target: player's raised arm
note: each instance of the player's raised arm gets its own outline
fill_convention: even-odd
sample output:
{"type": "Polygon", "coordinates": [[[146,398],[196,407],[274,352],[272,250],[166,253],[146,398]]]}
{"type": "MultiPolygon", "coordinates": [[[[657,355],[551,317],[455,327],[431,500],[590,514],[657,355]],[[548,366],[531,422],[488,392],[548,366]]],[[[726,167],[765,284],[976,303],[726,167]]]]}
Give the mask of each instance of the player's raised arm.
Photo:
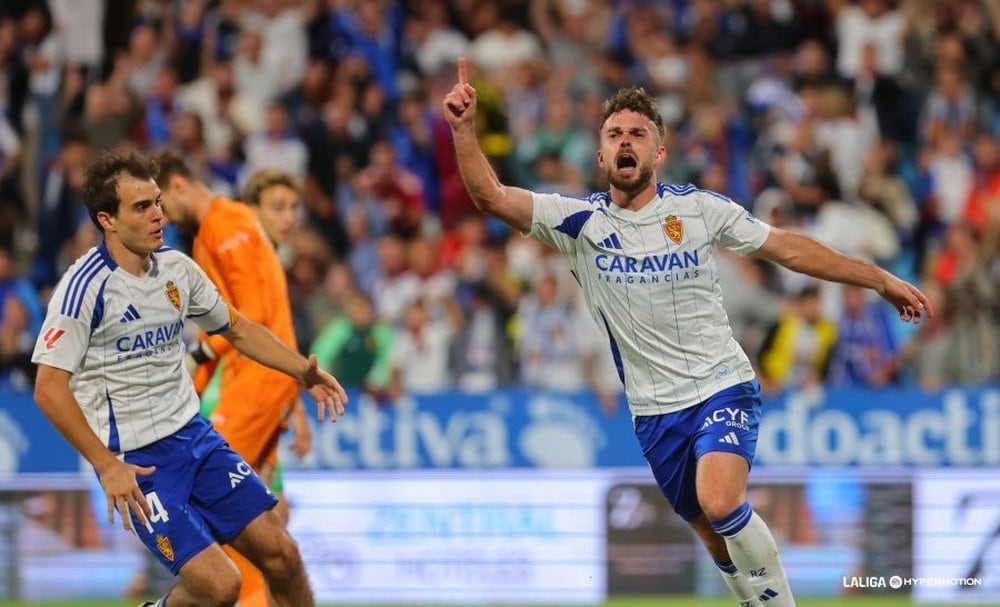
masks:
{"type": "Polygon", "coordinates": [[[532,195],[526,190],[502,184],[483,153],[477,138],[475,128],[475,117],[477,106],[476,91],[469,82],[465,58],[458,58],[458,81],[443,100],[444,114],[452,129],[458,165],[465,186],[478,209],[499,218],[519,231],[530,232],[533,212],[532,195]]]}
{"type": "Polygon", "coordinates": [[[305,387],[317,402],[319,420],[323,421],[327,413],[335,423],[337,417],[344,414],[348,397],[343,388],[333,376],[318,367],[316,358],[313,354],[307,359],[287,346],[266,327],[246,318],[230,307],[232,320],[228,329],[222,333],[239,352],[261,364],[282,372],[302,382],[305,387]]]}
{"type": "Polygon", "coordinates": [[[925,295],[913,285],[870,263],[844,254],[808,236],[772,227],[767,240],[753,255],[780,264],[792,270],[818,278],[873,289],[894,306],[903,321],[919,323],[923,315],[933,316],[934,311],[931,303],[925,295]]]}

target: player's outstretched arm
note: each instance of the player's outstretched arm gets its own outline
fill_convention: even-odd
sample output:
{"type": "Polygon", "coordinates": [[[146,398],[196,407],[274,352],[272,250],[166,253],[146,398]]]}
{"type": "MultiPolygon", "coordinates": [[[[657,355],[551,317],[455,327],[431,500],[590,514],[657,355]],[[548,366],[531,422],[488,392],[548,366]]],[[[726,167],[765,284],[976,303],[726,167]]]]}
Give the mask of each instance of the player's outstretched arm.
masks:
{"type": "Polygon", "coordinates": [[[107,519],[110,526],[114,524],[114,511],[119,511],[125,530],[131,530],[131,514],[143,525],[147,525],[147,518],[152,512],[136,481],[136,475],[147,475],[155,472],[155,467],[142,467],[120,461],[103,443],[89,426],[78,403],[69,386],[71,374],[66,371],[40,363],[36,382],[35,399],[40,408],[54,426],[80,454],[88,460],[97,473],[107,499],[107,519]]]}
{"type": "Polygon", "coordinates": [[[478,209],[495,216],[521,232],[529,232],[531,225],[533,210],[531,193],[526,190],[502,184],[483,153],[477,138],[475,128],[475,116],[477,108],[477,93],[469,82],[465,58],[458,58],[458,81],[443,100],[443,109],[445,117],[451,126],[459,169],[465,186],[478,209]]]}
{"type": "Polygon", "coordinates": [[[318,367],[316,357],[312,355],[307,359],[286,345],[266,327],[248,319],[232,308],[231,317],[235,319],[226,332],[222,333],[240,353],[264,365],[284,373],[302,382],[317,403],[319,420],[323,421],[327,413],[335,423],[337,417],[344,414],[348,397],[343,388],[333,376],[318,367]]]}
{"type": "Polygon", "coordinates": [[[767,240],[753,255],[757,257],[776,262],[792,270],[818,278],[873,289],[894,306],[902,320],[919,323],[923,314],[933,316],[933,307],[925,295],[913,285],[866,261],[846,255],[808,236],[772,227],[767,240]]]}

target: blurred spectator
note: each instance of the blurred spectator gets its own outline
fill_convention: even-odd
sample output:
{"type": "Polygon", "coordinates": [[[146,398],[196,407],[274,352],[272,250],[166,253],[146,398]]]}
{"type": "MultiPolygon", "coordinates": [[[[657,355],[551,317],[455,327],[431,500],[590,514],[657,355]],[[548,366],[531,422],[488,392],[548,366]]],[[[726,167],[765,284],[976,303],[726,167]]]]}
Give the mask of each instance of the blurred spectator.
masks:
{"type": "Polygon", "coordinates": [[[964,218],[977,233],[982,233],[988,229],[1000,229],[1000,143],[995,135],[982,133],[975,137],[972,150],[974,163],[973,183],[965,203],[964,218]]]}
{"type": "Polygon", "coordinates": [[[845,286],[843,290],[844,302],[844,311],[837,328],[837,341],[830,364],[829,381],[834,385],[878,388],[897,382],[897,359],[898,347],[889,324],[891,318],[880,302],[868,300],[866,290],[853,286],[845,286]]]}
{"type": "Polygon", "coordinates": [[[377,242],[378,267],[368,269],[369,272],[375,271],[371,294],[374,305],[381,319],[393,326],[401,325],[405,309],[419,294],[419,280],[410,270],[406,244],[401,238],[394,234],[386,234],[377,242]]]}
{"type": "Polygon", "coordinates": [[[233,68],[231,62],[218,62],[202,76],[182,87],[179,96],[182,107],[187,111],[196,113],[200,118],[204,127],[205,140],[211,158],[230,158],[241,137],[264,122],[264,107],[254,98],[242,94],[237,90],[234,80],[233,68]]]}
{"type": "Polygon", "coordinates": [[[530,388],[561,391],[580,391],[589,384],[584,369],[582,344],[580,336],[582,323],[578,312],[571,304],[558,296],[557,282],[554,276],[545,273],[535,281],[533,290],[522,299],[518,312],[519,356],[521,367],[520,381],[530,388]]]}
{"type": "Polygon", "coordinates": [[[890,75],[898,74],[903,66],[903,41],[906,23],[903,14],[887,0],[860,0],[856,3],[845,0],[833,0],[829,3],[831,12],[835,15],[835,30],[838,44],[837,67],[839,73],[846,78],[854,78],[860,70],[865,46],[874,45],[877,51],[879,73],[890,75]]]}
{"type": "MultiPolygon", "coordinates": [[[[919,217],[918,210],[907,185],[898,175],[898,148],[888,140],[883,140],[869,150],[858,191],[859,199],[890,220],[900,245],[909,245],[912,241],[919,217]]],[[[877,259],[887,262],[890,258],[893,251],[881,251],[873,256],[877,259]]]]}
{"type": "Polygon", "coordinates": [[[515,156],[524,176],[522,180],[526,187],[536,188],[540,177],[534,172],[536,160],[544,156],[552,155],[572,174],[583,176],[592,173],[596,160],[592,151],[595,143],[590,129],[584,128],[578,119],[574,102],[563,91],[552,88],[547,92],[544,119],[539,128],[521,142],[515,151],[515,156]]]}
{"type": "Polygon", "coordinates": [[[434,316],[422,299],[417,298],[405,310],[403,327],[394,334],[391,357],[393,392],[397,394],[431,394],[451,389],[454,385],[450,374],[449,360],[453,339],[461,321],[461,312],[453,301],[448,305],[444,316],[434,316]]]}
{"type": "Polygon", "coordinates": [[[44,315],[43,307],[33,286],[27,281],[17,277],[11,252],[8,248],[0,246],[0,385],[25,390],[30,388],[34,380],[35,366],[31,362],[31,355],[34,348],[34,343],[41,326],[44,315]]]}
{"type": "Polygon", "coordinates": [[[535,34],[522,26],[520,8],[514,3],[504,3],[482,2],[473,7],[473,15],[478,31],[469,48],[469,57],[481,69],[487,72],[504,72],[520,64],[530,62],[541,57],[542,49],[539,39],[535,34]]]}
{"type": "Polygon", "coordinates": [[[787,302],[785,308],[767,334],[758,356],[759,379],[763,390],[773,392],[789,389],[816,388],[826,377],[830,360],[837,337],[837,326],[823,315],[818,289],[813,285],[802,290],[797,297],[787,302]]]}
{"type": "Polygon", "coordinates": [[[924,104],[920,122],[920,133],[923,140],[933,146],[940,145],[941,139],[948,136],[966,139],[972,135],[976,120],[976,102],[974,90],[965,81],[958,66],[950,64],[940,64],[936,71],[934,85],[924,104]]]}
{"type": "MultiPolygon", "coordinates": [[[[142,95],[144,99],[144,142],[148,147],[153,148],[165,146],[171,138],[171,132],[183,110],[178,95],[178,77],[175,69],[171,66],[161,66],[152,78],[149,85],[144,91],[142,95]]],[[[199,131],[203,130],[199,124],[199,131]]]]}
{"type": "Polygon", "coordinates": [[[62,37],[55,31],[51,13],[45,3],[34,3],[29,5],[21,19],[21,52],[29,77],[30,99],[34,123],[31,129],[35,131],[37,150],[30,167],[32,174],[38,174],[58,152],[60,143],[58,127],[58,101],[65,59],[62,37]]]}
{"type": "Polygon", "coordinates": [[[456,365],[457,386],[461,391],[478,392],[493,390],[501,386],[510,375],[504,331],[505,317],[497,309],[493,292],[485,284],[477,283],[468,287],[467,302],[464,311],[465,322],[456,340],[456,365]]]}
{"type": "Polygon", "coordinates": [[[82,68],[86,71],[96,69],[104,58],[104,46],[102,36],[102,28],[107,4],[106,0],[47,0],[57,30],[62,40],[67,65],[74,68],[82,68]]]}
{"type": "Polygon", "coordinates": [[[159,32],[152,24],[139,22],[133,29],[130,36],[128,48],[122,59],[125,63],[128,74],[126,81],[126,85],[130,93],[141,99],[148,97],[153,90],[154,82],[161,74],[166,62],[166,55],[159,41],[159,32]]]}
{"type": "Polygon", "coordinates": [[[468,38],[448,21],[448,7],[444,0],[417,0],[411,3],[413,13],[407,17],[405,24],[406,41],[412,46],[413,57],[417,67],[424,76],[433,76],[453,66],[459,57],[464,56],[469,43],[468,38]]]}
{"type": "Polygon", "coordinates": [[[416,175],[399,164],[396,152],[391,143],[385,140],[378,140],[371,149],[369,163],[358,176],[358,189],[371,197],[371,203],[379,206],[388,223],[388,228],[391,232],[404,238],[410,238],[418,232],[424,217],[424,207],[425,203],[421,181],[416,175]]]}
{"type": "Polygon", "coordinates": [[[286,171],[298,179],[303,179],[306,174],[308,152],[304,143],[290,127],[288,114],[286,108],[278,102],[273,102],[268,106],[263,128],[250,133],[246,138],[244,148],[246,160],[243,169],[246,175],[251,175],[262,169],[274,168],[286,171]]]}
{"type": "Polygon", "coordinates": [[[82,226],[91,223],[85,209],[82,191],[84,180],[84,169],[92,148],[82,136],[68,133],[57,156],[45,167],[42,177],[40,198],[37,214],[37,233],[45,237],[38,239],[30,274],[32,281],[37,284],[54,286],[62,270],[75,258],[66,251],[67,243],[72,240],[82,226]]]}
{"type": "Polygon", "coordinates": [[[344,296],[344,315],[336,318],[328,325],[322,329],[310,347],[311,354],[316,355],[320,367],[334,375],[346,389],[362,389],[376,393],[383,393],[390,381],[393,334],[391,327],[377,318],[375,310],[369,298],[356,290],[344,296]]]}

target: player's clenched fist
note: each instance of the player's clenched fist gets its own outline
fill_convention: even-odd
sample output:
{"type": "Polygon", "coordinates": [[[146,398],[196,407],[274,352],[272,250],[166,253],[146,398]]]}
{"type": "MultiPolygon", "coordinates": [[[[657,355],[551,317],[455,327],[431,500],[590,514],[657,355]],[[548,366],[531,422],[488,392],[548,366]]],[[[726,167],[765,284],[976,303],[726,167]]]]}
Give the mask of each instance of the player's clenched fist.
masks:
{"type": "Polygon", "coordinates": [[[471,125],[476,111],[476,91],[469,83],[466,62],[464,58],[459,58],[457,66],[458,74],[458,81],[444,99],[444,113],[447,120],[454,130],[464,125],[471,125]]]}

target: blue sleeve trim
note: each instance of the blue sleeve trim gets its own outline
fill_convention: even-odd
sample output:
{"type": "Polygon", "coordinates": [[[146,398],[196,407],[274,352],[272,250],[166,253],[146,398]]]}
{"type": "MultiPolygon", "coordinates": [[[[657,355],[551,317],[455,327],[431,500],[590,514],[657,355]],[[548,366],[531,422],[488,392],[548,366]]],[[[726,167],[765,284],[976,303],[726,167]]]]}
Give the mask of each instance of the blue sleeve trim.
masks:
{"type": "Polygon", "coordinates": [[[206,332],[210,335],[215,335],[224,333],[230,329],[230,325],[228,322],[218,329],[211,331],[206,332]]]}

